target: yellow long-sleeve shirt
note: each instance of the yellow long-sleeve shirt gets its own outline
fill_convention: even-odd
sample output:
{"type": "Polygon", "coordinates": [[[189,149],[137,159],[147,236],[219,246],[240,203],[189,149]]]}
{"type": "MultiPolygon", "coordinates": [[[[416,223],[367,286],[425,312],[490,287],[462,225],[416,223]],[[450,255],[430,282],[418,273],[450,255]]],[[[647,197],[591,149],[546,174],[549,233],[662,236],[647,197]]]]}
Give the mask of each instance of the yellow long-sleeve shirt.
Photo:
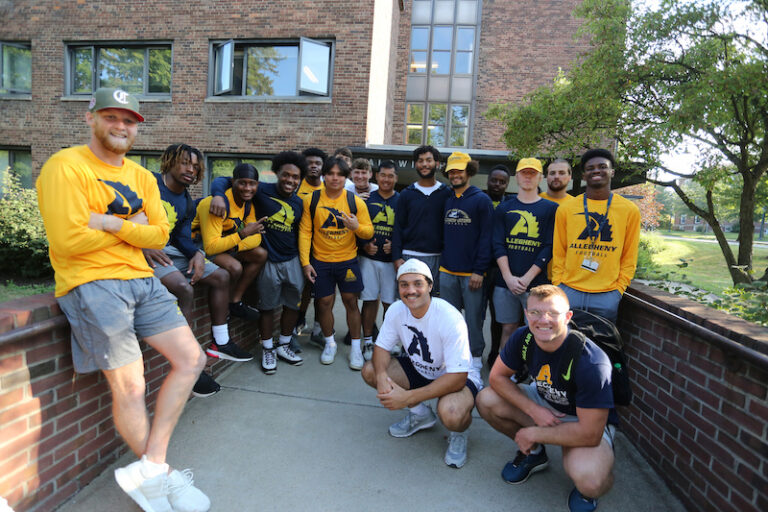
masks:
{"type": "Polygon", "coordinates": [[[324,182],[321,181],[320,185],[316,187],[311,185],[304,179],[301,183],[299,189],[297,190],[297,194],[303,201],[306,196],[311,196],[312,192],[316,190],[324,189],[324,182]]]}
{"type": "Polygon", "coordinates": [[[556,213],[553,247],[552,283],[556,285],[562,283],[577,290],[587,292],[602,292],[618,290],[623,294],[633,278],[636,269],[640,229],[640,213],[638,207],[630,201],[614,193],[608,216],[608,220],[600,234],[596,232],[606,213],[607,200],[588,200],[588,210],[590,214],[590,225],[587,231],[583,203],[583,194],[561,204],[556,213]],[[596,273],[581,267],[585,259],[595,261],[599,264],[596,273]],[[590,234],[597,237],[594,243],[594,249],[590,252],[590,234]]]}
{"type": "Polygon", "coordinates": [[[55,273],[55,296],[60,297],[79,285],[96,280],[111,279],[125,280],[152,276],[153,272],[141,252],[142,248],[162,249],[167,242],[169,234],[169,222],[161,201],[157,183],[152,173],[128,159],[124,159],[122,166],[116,167],[101,161],[86,145],[60,150],[44,164],[36,184],[39,206],[49,242],[49,254],[55,273]],[[143,211],[147,217],[148,225],[125,221],[119,232],[111,233],[87,227],[91,213],[108,214],[127,219],[143,211]]]}
{"type": "Polygon", "coordinates": [[[565,197],[561,198],[556,198],[549,196],[547,192],[541,192],[540,191],[539,196],[545,199],[549,200],[558,204],[559,205],[568,200],[572,199],[573,196],[567,194],[565,197]]]}
{"type": "Polygon", "coordinates": [[[367,240],[373,236],[373,226],[365,202],[358,196],[354,196],[357,211],[356,215],[359,222],[358,229],[353,232],[346,228],[339,217],[342,212],[350,214],[346,191],[342,191],[341,195],[335,199],[329,198],[323,188],[318,202],[313,222],[310,213],[310,206],[312,194],[305,196],[303,211],[299,228],[299,250],[301,266],[307,266],[310,262],[310,248],[315,259],[325,262],[338,262],[350,260],[357,256],[357,247],[356,236],[367,240]]]}
{"type": "Polygon", "coordinates": [[[207,197],[200,201],[197,207],[197,213],[192,225],[193,231],[200,230],[202,237],[204,249],[208,256],[213,256],[227,251],[237,246],[238,252],[250,250],[260,245],[262,239],[260,234],[256,234],[243,238],[235,230],[243,223],[256,222],[255,212],[252,206],[245,217],[245,205],[238,207],[232,195],[232,189],[228,189],[225,194],[226,199],[229,203],[229,215],[225,219],[213,215],[209,212],[212,196],[207,197]]]}

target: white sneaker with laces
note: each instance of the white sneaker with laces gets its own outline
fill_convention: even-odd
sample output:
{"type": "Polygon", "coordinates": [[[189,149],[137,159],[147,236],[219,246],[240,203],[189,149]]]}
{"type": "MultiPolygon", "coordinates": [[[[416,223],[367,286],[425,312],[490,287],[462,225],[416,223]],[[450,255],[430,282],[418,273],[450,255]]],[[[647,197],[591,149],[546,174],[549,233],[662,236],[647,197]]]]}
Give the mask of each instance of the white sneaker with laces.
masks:
{"type": "Polygon", "coordinates": [[[389,432],[391,436],[401,438],[408,437],[420,430],[430,428],[435,425],[437,418],[431,407],[428,407],[428,413],[422,416],[419,416],[409,411],[407,415],[402,419],[389,427],[389,432]]]}
{"type": "Polygon", "coordinates": [[[276,354],[278,358],[283,360],[294,366],[298,366],[303,364],[303,358],[295,354],[295,352],[290,348],[290,344],[289,343],[285,344],[279,345],[276,350],[276,354]]]}
{"type": "Polygon", "coordinates": [[[365,360],[365,361],[369,361],[372,359],[374,348],[374,344],[372,343],[365,343],[363,349],[363,356],[365,360]]]}
{"type": "Polygon", "coordinates": [[[325,365],[329,365],[333,363],[335,359],[335,357],[337,350],[337,344],[328,344],[325,345],[320,357],[320,362],[325,365]]]}
{"type": "Polygon", "coordinates": [[[444,461],[449,467],[460,468],[466,463],[467,457],[467,432],[454,432],[449,432],[448,446],[445,454],[444,461]]]}
{"type": "Polygon", "coordinates": [[[277,366],[277,361],[275,353],[275,349],[270,349],[262,348],[262,361],[261,366],[264,373],[268,375],[275,374],[277,366]]]}
{"type": "Polygon", "coordinates": [[[194,486],[193,474],[191,469],[184,469],[183,471],[173,470],[168,476],[168,499],[172,507],[174,512],[207,512],[210,508],[211,503],[209,498],[200,490],[194,486]]]}
{"type": "Polygon", "coordinates": [[[115,470],[115,478],[121,489],[129,495],[144,512],[174,512],[168,499],[168,476],[166,472],[151,478],[145,477],[142,471],[143,461],[147,459],[144,455],[142,459],[126,466],[115,470]]]}
{"type": "Polygon", "coordinates": [[[360,350],[356,350],[352,349],[349,356],[349,367],[354,370],[361,370],[365,362],[364,356],[360,350]]]}

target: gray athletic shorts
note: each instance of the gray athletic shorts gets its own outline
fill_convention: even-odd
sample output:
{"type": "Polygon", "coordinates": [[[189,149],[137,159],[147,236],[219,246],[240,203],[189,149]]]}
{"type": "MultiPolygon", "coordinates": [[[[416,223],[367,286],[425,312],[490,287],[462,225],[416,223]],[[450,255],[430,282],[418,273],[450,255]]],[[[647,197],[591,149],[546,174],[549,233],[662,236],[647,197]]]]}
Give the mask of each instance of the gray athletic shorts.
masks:
{"type": "Polygon", "coordinates": [[[142,355],[138,340],[174,329],[188,324],[177,305],[176,298],[154,277],[125,280],[97,280],[80,285],[57,299],[71,327],[72,356],[75,370],[79,373],[116,369],[140,359],[142,355]]]}
{"type": "MultiPolygon", "coordinates": [[[[154,270],[154,274],[158,279],[162,279],[168,275],[175,271],[180,271],[188,280],[192,278],[192,274],[187,274],[189,267],[189,259],[175,247],[167,245],[163,250],[173,263],[173,265],[167,266],[158,265],[154,270]]],[[[220,267],[211,262],[207,258],[204,261],[204,269],[202,279],[209,276],[220,267]]]]}
{"type": "MultiPolygon", "coordinates": [[[[535,380],[527,384],[519,384],[518,386],[526,395],[529,398],[538,405],[545,407],[551,410],[556,411],[549,403],[540,396],[537,390],[535,380]]],[[[606,424],[602,436],[608,443],[612,450],[614,447],[614,440],[616,425],[610,424],[606,424]]],[[[578,421],[578,417],[574,415],[566,415],[559,418],[561,421],[568,422],[574,422],[578,421]]]]}
{"type": "Polygon", "coordinates": [[[279,305],[294,310],[299,310],[304,283],[304,278],[298,256],[290,260],[278,263],[267,261],[257,280],[258,301],[257,306],[259,310],[266,311],[276,309],[279,305]]]}
{"type": "Polygon", "coordinates": [[[495,309],[497,322],[505,324],[518,324],[525,321],[523,314],[525,303],[528,293],[517,295],[513,294],[507,287],[503,287],[495,286],[493,292],[493,301],[495,309]]]}
{"type": "Polygon", "coordinates": [[[380,298],[383,304],[393,304],[397,299],[396,273],[392,262],[385,262],[361,256],[359,261],[364,287],[360,297],[364,301],[374,301],[380,298]]]}

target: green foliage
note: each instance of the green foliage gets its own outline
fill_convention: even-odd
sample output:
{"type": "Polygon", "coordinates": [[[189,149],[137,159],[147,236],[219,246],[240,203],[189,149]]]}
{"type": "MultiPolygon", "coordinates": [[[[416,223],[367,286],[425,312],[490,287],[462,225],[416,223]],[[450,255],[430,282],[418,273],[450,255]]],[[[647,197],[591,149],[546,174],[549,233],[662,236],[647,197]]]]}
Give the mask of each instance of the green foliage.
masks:
{"type": "Polygon", "coordinates": [[[722,293],[723,299],[715,302],[714,304],[717,308],[763,326],[768,326],[768,282],[762,281],[756,281],[746,284],[741,284],[725,289],[722,293]]]}
{"type": "Polygon", "coordinates": [[[35,190],[22,188],[17,177],[8,168],[3,181],[3,195],[0,201],[0,272],[27,277],[53,276],[53,272],[48,255],[48,243],[37,203],[37,196],[35,190]]]}
{"type": "Polygon", "coordinates": [[[6,280],[4,283],[0,282],[0,303],[6,302],[15,299],[32,295],[47,293],[54,291],[54,286],[53,281],[49,279],[45,282],[37,282],[24,284],[20,284],[12,280],[6,280]]]}
{"type": "Polygon", "coordinates": [[[636,276],[641,279],[661,279],[660,266],[653,261],[653,256],[661,252],[664,247],[664,240],[658,234],[647,232],[641,232],[638,251],[638,258],[637,263],[636,276]]]}

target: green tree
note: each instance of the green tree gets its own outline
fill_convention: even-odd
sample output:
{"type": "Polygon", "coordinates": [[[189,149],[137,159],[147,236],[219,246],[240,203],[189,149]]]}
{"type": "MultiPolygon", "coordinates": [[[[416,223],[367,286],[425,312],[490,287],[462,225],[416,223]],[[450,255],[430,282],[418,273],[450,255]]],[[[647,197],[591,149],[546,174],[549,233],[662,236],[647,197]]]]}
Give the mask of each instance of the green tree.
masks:
{"type": "Polygon", "coordinates": [[[768,0],[661,0],[654,5],[632,4],[627,0],[585,0],[575,13],[585,21],[576,36],[591,41],[591,49],[566,73],[560,72],[553,85],[536,90],[517,105],[494,105],[487,114],[507,124],[504,139],[514,153],[571,156],[582,152],[582,148],[604,145],[606,140],[617,140],[619,158],[649,170],[658,170],[697,182],[705,190],[703,201],[695,202],[675,180],[648,179],[655,183],[671,187],[688,207],[712,226],[734,283],[751,283],[753,224],[757,186],[768,168],[768,94],[765,78],[768,74],[768,46],[764,40],[768,25],[768,0]],[[719,226],[714,199],[715,185],[730,174],[742,177],[739,203],[740,240],[736,257],[719,226]],[[661,157],[685,146],[700,156],[690,173],[676,172],[665,165],[661,157]]]}

